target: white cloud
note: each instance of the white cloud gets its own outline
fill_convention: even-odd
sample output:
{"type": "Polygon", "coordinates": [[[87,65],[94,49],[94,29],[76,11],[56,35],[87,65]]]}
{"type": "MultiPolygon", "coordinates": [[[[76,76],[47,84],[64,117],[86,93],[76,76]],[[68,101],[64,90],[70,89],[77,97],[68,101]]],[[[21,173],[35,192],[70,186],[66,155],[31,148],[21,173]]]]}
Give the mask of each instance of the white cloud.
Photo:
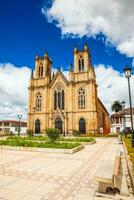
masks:
{"type": "MultiPolygon", "coordinates": [[[[125,76],[111,67],[113,66],[106,66],[99,64],[101,65],[95,66],[96,78],[97,78],[98,90],[98,95],[110,113],[111,113],[111,107],[112,103],[116,100],[119,100],[121,103],[124,99],[127,107],[129,107],[128,87],[127,79],[124,77],[125,76]]],[[[132,86],[134,82],[134,75],[132,75],[131,80],[131,86],[132,102],[134,107],[134,101],[133,103],[134,95],[134,87],[132,87],[132,86]]]]}
{"type": "Polygon", "coordinates": [[[27,109],[27,99],[28,89],[27,91],[29,76],[30,78],[30,72],[31,70],[27,67],[23,67],[19,68],[9,63],[4,63],[6,64],[0,64],[0,119],[17,119],[17,114],[21,114],[23,115],[23,119],[26,119],[27,109]]]}
{"type": "Polygon", "coordinates": [[[134,57],[134,11],[133,13],[134,5],[134,0],[102,0],[104,1],[98,0],[54,0],[50,8],[45,8],[47,7],[42,8],[42,12],[47,18],[49,22],[55,22],[57,27],[61,29],[63,35],[69,36],[67,35],[82,37],[85,35],[89,36],[95,36],[100,33],[102,33],[106,36],[108,41],[115,45],[120,52],[125,54],[130,57],[134,57]]]}

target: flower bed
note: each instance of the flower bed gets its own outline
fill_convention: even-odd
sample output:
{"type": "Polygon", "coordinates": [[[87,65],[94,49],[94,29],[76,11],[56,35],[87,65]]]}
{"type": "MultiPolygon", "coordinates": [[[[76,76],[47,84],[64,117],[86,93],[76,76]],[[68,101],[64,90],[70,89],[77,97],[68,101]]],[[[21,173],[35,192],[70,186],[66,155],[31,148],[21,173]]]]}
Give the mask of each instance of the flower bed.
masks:
{"type": "MultiPolygon", "coordinates": [[[[96,140],[92,137],[93,138],[87,137],[59,137],[57,140],[57,142],[63,142],[61,141],[66,142],[91,142],[96,140]]],[[[43,141],[47,142],[48,141],[48,137],[44,136],[34,136],[30,137],[23,137],[23,138],[21,137],[22,140],[27,140],[31,141],[29,140],[34,141],[43,141]]],[[[9,137],[6,139],[10,140],[13,140],[19,138],[15,136],[16,137],[9,137]]]]}
{"type": "Polygon", "coordinates": [[[13,146],[31,147],[44,148],[50,148],[65,149],[71,149],[77,147],[81,145],[80,143],[62,143],[58,142],[54,143],[46,142],[30,141],[26,140],[22,138],[12,138],[14,139],[9,138],[11,139],[1,140],[0,141],[0,145],[13,146]]]}

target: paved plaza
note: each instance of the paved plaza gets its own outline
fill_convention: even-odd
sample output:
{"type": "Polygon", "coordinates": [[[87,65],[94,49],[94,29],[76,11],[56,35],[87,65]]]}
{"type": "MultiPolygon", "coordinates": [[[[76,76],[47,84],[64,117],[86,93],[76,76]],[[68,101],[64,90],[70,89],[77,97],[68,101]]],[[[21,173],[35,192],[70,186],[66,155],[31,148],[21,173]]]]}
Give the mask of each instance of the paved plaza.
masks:
{"type": "Polygon", "coordinates": [[[130,200],[134,198],[130,195],[129,197],[122,197],[119,195],[105,195],[97,193],[97,183],[93,179],[95,173],[100,163],[106,160],[113,160],[115,156],[118,146],[123,152],[123,147],[117,143],[117,139],[113,138],[109,139],[97,139],[97,143],[93,145],[86,145],[85,149],[82,150],[74,154],[43,153],[39,152],[23,151],[0,149],[0,200],[42,200],[46,199],[51,200],[103,200],[111,199],[122,200],[130,200]]]}

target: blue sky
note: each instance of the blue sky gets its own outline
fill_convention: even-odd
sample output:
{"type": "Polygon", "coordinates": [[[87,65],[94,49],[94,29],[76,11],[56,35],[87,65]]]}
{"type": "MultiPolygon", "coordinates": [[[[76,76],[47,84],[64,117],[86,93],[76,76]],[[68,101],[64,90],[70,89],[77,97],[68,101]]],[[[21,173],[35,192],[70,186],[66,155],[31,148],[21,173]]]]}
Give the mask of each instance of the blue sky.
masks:
{"type": "Polygon", "coordinates": [[[39,55],[43,55],[46,50],[53,60],[53,66],[56,67],[61,66],[65,69],[67,69],[70,63],[73,63],[73,49],[76,45],[79,49],[83,47],[84,43],[88,43],[91,51],[92,59],[93,64],[97,65],[98,64],[112,65],[116,69],[122,72],[125,64],[131,65],[132,61],[132,58],[127,58],[125,54],[121,54],[117,51],[115,47],[106,46],[102,40],[100,35],[93,39],[92,37],[89,38],[85,36],[81,38],[61,37],[61,30],[54,25],[54,23],[49,23],[46,18],[41,12],[42,7],[47,6],[49,1],[39,0],[41,1],[34,0],[30,0],[26,1],[22,0],[5,0],[0,2],[0,25],[1,29],[0,34],[0,63],[10,62],[17,66],[28,66],[33,69],[34,65],[34,58],[37,51],[39,55]]]}
{"type": "MultiPolygon", "coordinates": [[[[134,11],[133,13],[134,4],[134,0],[115,0],[117,1],[105,0],[102,1],[98,0],[54,0],[55,1],[47,0],[5,0],[0,2],[0,97],[0,119],[16,119],[17,114],[22,114],[24,119],[26,119],[27,112],[28,92],[27,88],[31,70],[34,69],[34,63],[36,52],[42,57],[46,51],[52,59],[54,68],[62,67],[66,76],[71,62],[73,65],[73,50],[75,46],[81,50],[86,42],[88,44],[91,52],[92,62],[95,67],[98,87],[98,95],[109,112],[111,112],[111,105],[116,100],[120,101],[125,100],[127,106],[129,105],[128,98],[128,91],[126,79],[123,76],[123,68],[127,64],[134,67],[134,28],[133,24],[134,20],[134,11]]],[[[132,87],[132,102],[134,98],[134,87],[132,87]]],[[[132,75],[131,82],[134,83],[134,75],[132,75]]]]}

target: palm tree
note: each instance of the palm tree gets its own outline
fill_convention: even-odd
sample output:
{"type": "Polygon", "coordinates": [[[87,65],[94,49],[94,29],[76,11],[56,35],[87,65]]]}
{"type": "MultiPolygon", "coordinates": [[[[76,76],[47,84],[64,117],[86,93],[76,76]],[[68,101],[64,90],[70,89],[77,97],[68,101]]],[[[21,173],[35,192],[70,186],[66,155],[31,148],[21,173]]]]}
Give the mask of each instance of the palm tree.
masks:
{"type": "Polygon", "coordinates": [[[119,101],[115,101],[112,105],[111,107],[112,111],[113,111],[117,112],[122,110],[122,106],[120,102],[119,101]]]}

